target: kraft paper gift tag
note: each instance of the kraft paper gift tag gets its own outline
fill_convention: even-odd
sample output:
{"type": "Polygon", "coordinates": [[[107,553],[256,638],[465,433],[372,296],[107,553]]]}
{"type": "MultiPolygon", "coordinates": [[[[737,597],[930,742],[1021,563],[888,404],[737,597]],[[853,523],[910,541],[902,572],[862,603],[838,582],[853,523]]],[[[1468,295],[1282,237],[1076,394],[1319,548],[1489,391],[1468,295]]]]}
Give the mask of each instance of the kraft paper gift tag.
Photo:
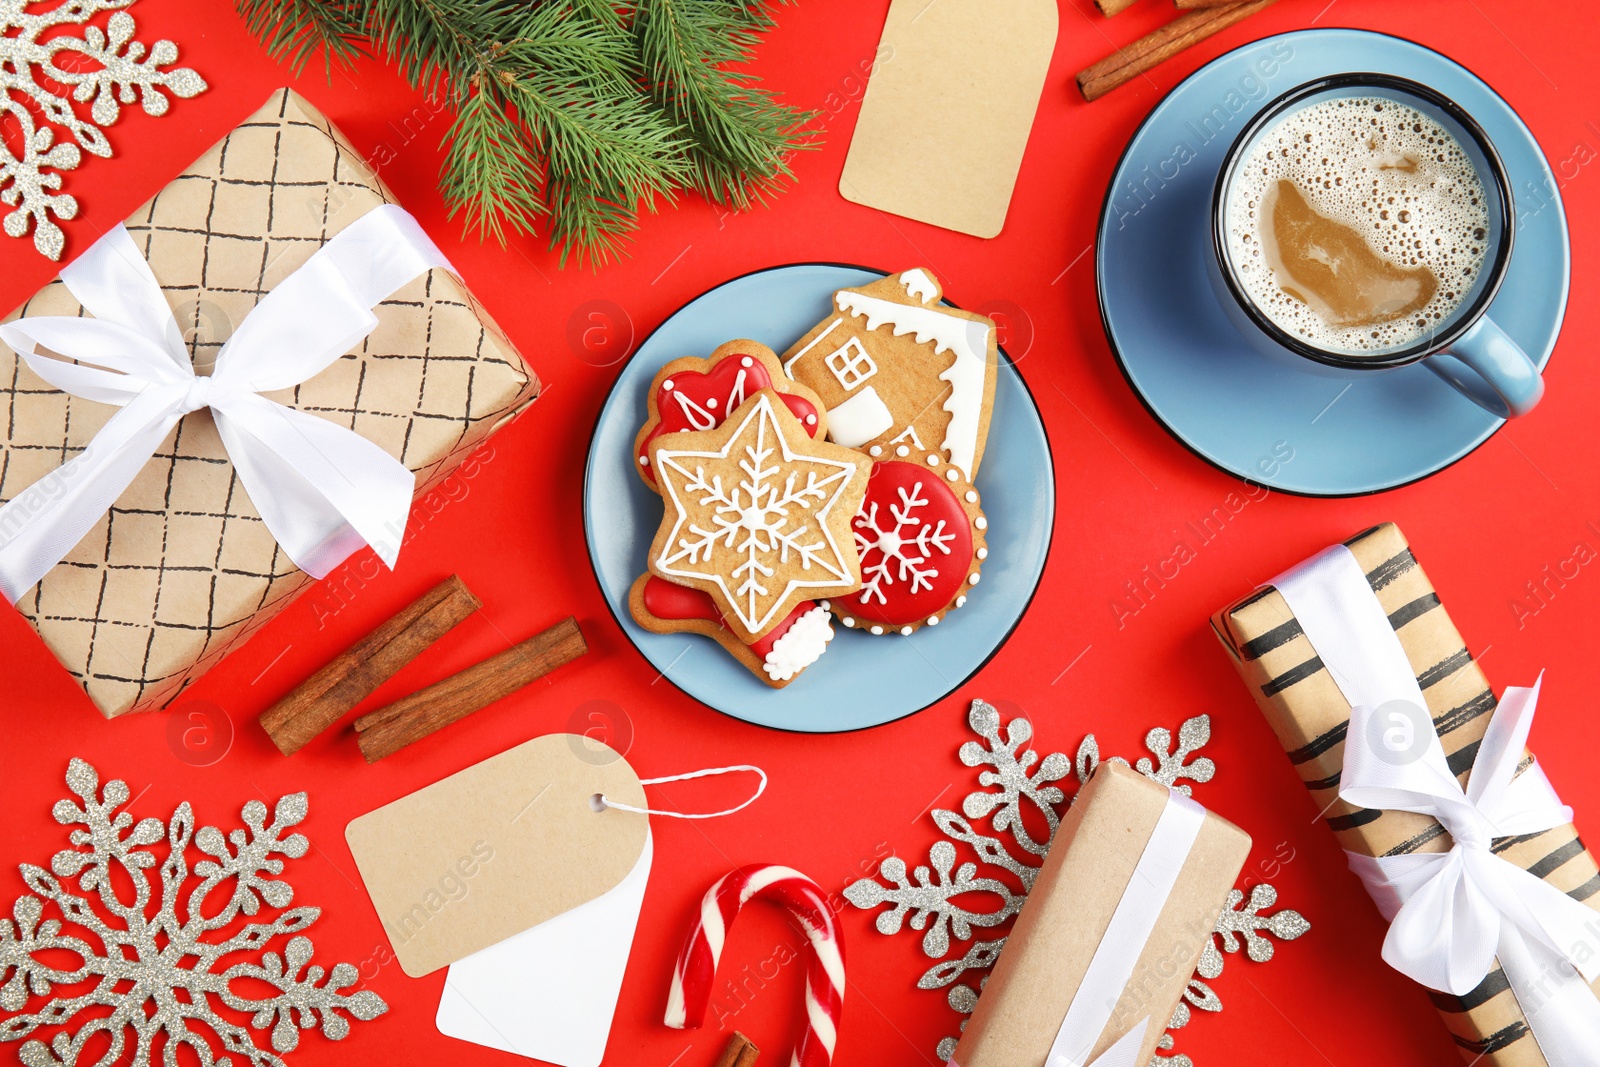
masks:
{"type": "Polygon", "coordinates": [[[840,191],[846,200],[979,237],[994,237],[1002,229],[1058,32],[1057,0],[893,0],[840,182],[840,191]]]}
{"type": "Polygon", "coordinates": [[[417,978],[511,938],[605,895],[636,871],[648,843],[647,815],[592,804],[595,795],[643,809],[645,794],[638,776],[620,755],[589,738],[557,733],[529,741],[352,821],[345,836],[404,973],[417,978]]]}

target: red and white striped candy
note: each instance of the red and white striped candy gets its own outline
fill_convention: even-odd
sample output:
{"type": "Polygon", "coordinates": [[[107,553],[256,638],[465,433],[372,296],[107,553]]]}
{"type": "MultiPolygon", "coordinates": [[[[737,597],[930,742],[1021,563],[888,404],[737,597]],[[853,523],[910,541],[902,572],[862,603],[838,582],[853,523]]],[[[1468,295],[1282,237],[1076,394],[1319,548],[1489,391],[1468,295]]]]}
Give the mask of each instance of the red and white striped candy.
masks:
{"type": "Polygon", "coordinates": [[[815,881],[791,868],[775,865],[753,865],[737,869],[714,884],[702,899],[700,919],[691,931],[678,960],[669,993],[665,1025],[680,1029],[697,1029],[703,1024],[712,994],[715,974],[728,929],[746,902],[758,897],[783,905],[806,933],[809,945],[806,987],[807,1026],[791,1057],[791,1067],[829,1067],[835,1046],[845,990],[844,954],[836,913],[815,881]]]}

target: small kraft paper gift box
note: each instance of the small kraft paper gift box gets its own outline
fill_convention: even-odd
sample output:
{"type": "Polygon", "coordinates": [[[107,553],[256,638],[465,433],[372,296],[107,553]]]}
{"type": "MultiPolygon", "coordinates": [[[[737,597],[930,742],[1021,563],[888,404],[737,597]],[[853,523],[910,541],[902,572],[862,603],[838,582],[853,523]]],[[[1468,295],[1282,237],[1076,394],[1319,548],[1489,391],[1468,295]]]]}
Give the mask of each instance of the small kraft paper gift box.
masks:
{"type": "Polygon", "coordinates": [[[1101,762],[1066,813],[1023,908],[951,1059],[951,1067],[1044,1067],[1055,1064],[1142,1067],[1149,1063],[1189,981],[1251,846],[1247,833],[1186,797],[1118,762],[1101,762]]]}
{"type": "Polygon", "coordinates": [[[1385,523],[1322,553],[1213,616],[1212,624],[1320,810],[1390,925],[1383,958],[1424,985],[1466,1061],[1491,1067],[1600,1063],[1600,1006],[1590,956],[1600,925],[1600,872],[1525,743],[1538,689],[1508,688],[1498,701],[1398,527],[1385,523]]]}
{"type": "Polygon", "coordinates": [[[11,342],[0,349],[0,504],[20,503],[0,515],[0,564],[11,564],[8,597],[106,717],[164,706],[315,581],[284,549],[298,539],[323,574],[365,541],[389,564],[398,551],[413,493],[424,494],[537,396],[539,383],[522,358],[363,158],[323,116],[291,91],[282,90],[5,320],[11,342]],[[37,517],[77,491],[73,476],[123,426],[150,397],[74,385],[114,372],[142,344],[142,369],[169,397],[131,463],[150,457],[120,492],[101,493],[93,515],[64,525],[70,535],[36,533],[37,517]],[[70,345],[38,344],[41,332],[87,322],[102,339],[123,326],[105,310],[121,306],[148,330],[99,347],[101,370],[63,365],[83,358],[70,345]],[[328,347],[305,378],[284,373],[314,343],[328,347]],[[345,517],[358,537],[331,538],[323,514],[345,517]],[[344,465],[369,471],[371,485],[342,486],[344,465]],[[260,450],[261,433],[278,435],[281,456],[260,450]],[[247,341],[251,366],[225,366],[247,341]],[[252,489],[271,481],[277,499],[253,499],[252,489]],[[32,328],[33,351],[18,353],[15,339],[32,328]],[[165,301],[172,321],[149,310],[165,301]],[[297,314],[299,301],[319,309],[297,314]]]}

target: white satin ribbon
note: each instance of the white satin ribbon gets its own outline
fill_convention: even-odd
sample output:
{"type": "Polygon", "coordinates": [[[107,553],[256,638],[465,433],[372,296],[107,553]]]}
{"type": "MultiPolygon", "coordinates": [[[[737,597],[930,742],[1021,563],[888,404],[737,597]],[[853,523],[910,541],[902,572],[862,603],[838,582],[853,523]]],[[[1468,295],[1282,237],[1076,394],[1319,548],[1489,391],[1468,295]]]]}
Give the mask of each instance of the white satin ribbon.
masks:
{"type": "Polygon", "coordinates": [[[1569,823],[1573,817],[1536,763],[1517,776],[1540,688],[1507,687],[1480,744],[1465,791],[1450,770],[1440,740],[1430,723],[1420,753],[1402,755],[1375,741],[1386,725],[1376,719],[1384,705],[1400,699],[1417,705],[1426,724],[1427,709],[1412,668],[1359,564],[1345,546],[1338,544],[1273,581],[1351,706],[1339,797],[1362,808],[1411,811],[1435,818],[1455,842],[1449,851],[1369,857],[1347,852],[1351,868],[1360,876],[1390,924],[1382,955],[1391,966],[1425,986],[1461,996],[1476,988],[1490,972],[1497,956],[1547,1062],[1554,1067],[1590,1065],[1600,1046],[1600,1002],[1587,985],[1600,975],[1600,915],[1490,850],[1493,838],[1536,833],[1569,823]]]}
{"type": "Polygon", "coordinates": [[[1142,1067],[1138,1057],[1152,1021],[1147,1015],[1091,1062],[1088,1057],[1105,1030],[1154,929],[1205,820],[1205,809],[1188,797],[1172,792],[1131,876],[1107,928],[1074,995],[1047,1058],[1045,1067],[1142,1067]]]}
{"type": "Polygon", "coordinates": [[[211,376],[196,376],[179,329],[150,267],[125,229],[119,224],[61,272],[61,280],[93,317],[29,317],[0,327],[0,337],[47,383],[81,398],[120,407],[84,451],[0,508],[0,594],[13,604],[64,558],[114,503],[185,414],[210,407],[226,451],[267,528],[299,568],[320,579],[363,544],[370,544],[391,568],[398,555],[415,486],[414,475],[384,450],[351,430],[269,400],[259,393],[298,386],[336,361],[378,325],[372,308],[427,269],[451,265],[410,215],[394,205],[382,205],[340,232],[261,300],[223,346],[211,376]]]}

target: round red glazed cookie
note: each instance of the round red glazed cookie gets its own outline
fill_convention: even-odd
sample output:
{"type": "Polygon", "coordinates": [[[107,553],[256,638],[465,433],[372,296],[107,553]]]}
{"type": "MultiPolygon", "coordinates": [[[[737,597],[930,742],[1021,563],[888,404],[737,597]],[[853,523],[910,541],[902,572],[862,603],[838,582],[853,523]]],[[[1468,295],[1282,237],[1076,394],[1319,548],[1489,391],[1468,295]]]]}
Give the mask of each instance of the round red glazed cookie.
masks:
{"type": "Polygon", "coordinates": [[[910,634],[925,625],[936,625],[952,610],[964,605],[973,587],[979,583],[981,564],[988,554],[986,539],[987,520],[979,507],[979,495],[962,474],[942,453],[914,450],[909,446],[877,443],[867,449],[876,460],[863,503],[851,524],[862,568],[863,587],[858,592],[824,602],[845,626],[875,634],[910,634]]]}

